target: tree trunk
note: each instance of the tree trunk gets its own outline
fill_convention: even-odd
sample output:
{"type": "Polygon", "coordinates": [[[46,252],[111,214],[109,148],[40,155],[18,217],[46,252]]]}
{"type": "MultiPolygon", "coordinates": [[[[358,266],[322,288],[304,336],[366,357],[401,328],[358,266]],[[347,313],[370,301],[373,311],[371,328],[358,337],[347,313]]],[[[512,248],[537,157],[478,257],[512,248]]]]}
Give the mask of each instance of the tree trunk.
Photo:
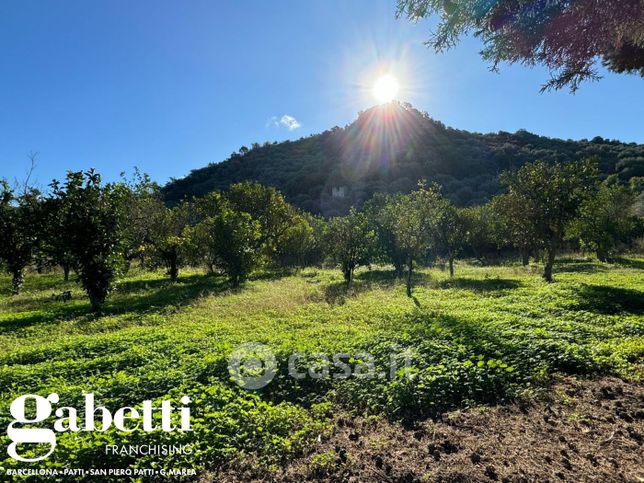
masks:
{"type": "Polygon", "coordinates": [[[529,265],[529,251],[525,250],[521,252],[522,261],[522,265],[525,267],[529,265]]]}
{"type": "Polygon", "coordinates": [[[62,266],[64,274],[64,281],[67,282],[69,281],[70,266],[69,263],[63,263],[62,266]]]}
{"type": "Polygon", "coordinates": [[[348,263],[342,266],[342,270],[344,279],[347,284],[350,284],[352,277],[352,271],[348,263]]]}
{"type": "Polygon", "coordinates": [[[454,259],[451,255],[449,258],[449,267],[450,277],[453,278],[454,276],[454,259]]]}
{"type": "Polygon", "coordinates": [[[545,267],[543,276],[545,281],[549,282],[553,282],[552,272],[555,259],[556,252],[554,247],[549,247],[547,250],[545,267]]]}
{"type": "Polygon", "coordinates": [[[12,272],[12,295],[18,295],[21,289],[24,282],[24,274],[22,269],[14,269],[12,272]]]}
{"type": "Polygon", "coordinates": [[[606,262],[608,258],[607,255],[606,251],[601,248],[598,248],[596,252],[596,255],[599,261],[604,262],[606,262]]]}
{"type": "Polygon", "coordinates": [[[174,282],[177,280],[179,271],[177,259],[176,257],[172,257],[170,261],[169,273],[171,281],[174,282]]]}
{"type": "Polygon", "coordinates": [[[408,268],[408,272],[406,288],[407,292],[407,296],[410,297],[412,296],[412,281],[413,263],[413,259],[409,258],[408,268]]]}
{"type": "Polygon", "coordinates": [[[395,256],[391,258],[393,262],[395,275],[398,277],[402,277],[404,275],[405,271],[405,261],[404,256],[395,256]]]}
{"type": "Polygon", "coordinates": [[[395,262],[394,265],[394,270],[395,274],[397,277],[401,277],[404,273],[404,264],[400,262],[395,262]]]}
{"type": "Polygon", "coordinates": [[[103,305],[105,301],[105,297],[101,295],[95,294],[89,294],[90,303],[93,311],[97,315],[101,313],[103,305]]]}

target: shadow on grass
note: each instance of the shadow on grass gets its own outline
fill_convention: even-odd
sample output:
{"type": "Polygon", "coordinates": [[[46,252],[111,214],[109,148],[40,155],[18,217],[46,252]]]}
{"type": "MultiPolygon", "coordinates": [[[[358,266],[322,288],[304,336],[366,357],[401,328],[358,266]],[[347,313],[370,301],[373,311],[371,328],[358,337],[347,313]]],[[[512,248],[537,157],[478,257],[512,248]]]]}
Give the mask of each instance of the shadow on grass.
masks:
{"type": "MultiPolygon", "coordinates": [[[[403,274],[398,274],[392,270],[371,270],[359,273],[356,277],[356,279],[364,282],[385,285],[394,285],[405,279],[403,274]]],[[[423,274],[414,274],[420,277],[428,278],[423,274]]]]}
{"type": "MultiPolygon", "coordinates": [[[[222,277],[209,275],[192,275],[180,278],[174,284],[168,279],[138,280],[122,282],[108,300],[103,310],[102,316],[129,314],[140,314],[165,311],[169,306],[173,307],[185,305],[204,295],[223,292],[229,289],[229,283],[222,277]],[[143,290],[149,293],[140,294],[143,290]]],[[[39,308],[38,312],[22,317],[18,317],[0,323],[0,334],[22,329],[37,324],[47,324],[85,317],[89,319],[95,317],[91,312],[87,301],[84,297],[81,305],[77,299],[68,304],[53,301],[49,299],[32,301],[39,308]]]]}
{"type": "MultiPolygon", "coordinates": [[[[405,287],[405,280],[404,276],[397,275],[394,271],[384,270],[372,270],[356,275],[350,284],[343,282],[332,283],[324,288],[326,303],[337,305],[341,305],[345,303],[347,298],[353,297],[378,287],[390,288],[397,285],[405,287]]],[[[425,285],[429,282],[430,277],[423,273],[413,273],[413,286],[416,287],[425,285]]]]}
{"type": "MultiPolygon", "coordinates": [[[[20,294],[49,290],[58,291],[66,290],[66,288],[74,286],[74,275],[70,275],[70,281],[64,282],[62,274],[53,273],[39,274],[29,272],[25,276],[25,280],[20,294]]],[[[12,297],[11,281],[11,277],[3,276],[0,279],[0,296],[12,297]]]]}
{"type": "Polygon", "coordinates": [[[553,270],[556,277],[556,273],[594,273],[605,272],[609,269],[604,265],[597,262],[580,261],[570,260],[556,260],[553,270]]]}
{"type": "Polygon", "coordinates": [[[371,288],[371,284],[365,283],[355,279],[349,284],[342,282],[337,282],[327,285],[324,289],[324,296],[326,303],[334,305],[343,305],[348,297],[354,297],[369,290],[371,288]]]}
{"type": "MultiPolygon", "coordinates": [[[[392,270],[372,270],[358,274],[356,279],[368,284],[388,287],[400,284],[405,284],[406,278],[406,273],[398,274],[392,270]]],[[[431,277],[425,273],[415,271],[412,276],[413,286],[421,286],[426,285],[431,281],[431,277]]]]}
{"type": "Polygon", "coordinates": [[[460,288],[480,293],[485,292],[489,292],[509,290],[518,288],[522,286],[521,282],[511,279],[492,278],[480,279],[458,278],[445,280],[439,283],[439,288],[460,288]]]}
{"type": "Polygon", "coordinates": [[[148,312],[169,306],[184,305],[202,296],[220,293],[230,288],[226,279],[220,276],[195,274],[179,278],[176,282],[172,282],[168,279],[142,280],[130,281],[121,283],[103,310],[103,315],[112,315],[133,312],[148,312]],[[138,291],[152,291],[143,295],[138,295],[138,291]]]}
{"type": "Polygon", "coordinates": [[[624,258],[617,258],[616,260],[615,258],[615,263],[626,267],[640,270],[644,270],[644,260],[624,258]]]}
{"type": "Polygon", "coordinates": [[[576,305],[577,309],[584,310],[601,314],[613,315],[626,313],[631,314],[640,315],[644,314],[644,293],[636,290],[600,285],[583,285],[577,292],[578,301],[576,305]]]}
{"type": "Polygon", "coordinates": [[[269,270],[263,271],[257,273],[253,273],[249,278],[250,281],[261,280],[269,280],[267,281],[277,280],[289,276],[293,275],[298,270],[295,268],[287,268],[274,268],[269,270]]]}

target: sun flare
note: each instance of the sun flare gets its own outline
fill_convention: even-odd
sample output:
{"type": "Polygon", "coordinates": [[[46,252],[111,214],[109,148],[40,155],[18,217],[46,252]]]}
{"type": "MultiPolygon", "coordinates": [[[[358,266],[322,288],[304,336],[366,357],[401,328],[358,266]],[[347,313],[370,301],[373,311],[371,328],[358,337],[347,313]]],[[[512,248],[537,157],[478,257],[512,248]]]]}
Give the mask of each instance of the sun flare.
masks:
{"type": "Polygon", "coordinates": [[[378,78],[375,83],[372,90],[373,95],[379,103],[386,103],[395,99],[398,94],[399,88],[398,80],[390,74],[385,74],[378,78]]]}

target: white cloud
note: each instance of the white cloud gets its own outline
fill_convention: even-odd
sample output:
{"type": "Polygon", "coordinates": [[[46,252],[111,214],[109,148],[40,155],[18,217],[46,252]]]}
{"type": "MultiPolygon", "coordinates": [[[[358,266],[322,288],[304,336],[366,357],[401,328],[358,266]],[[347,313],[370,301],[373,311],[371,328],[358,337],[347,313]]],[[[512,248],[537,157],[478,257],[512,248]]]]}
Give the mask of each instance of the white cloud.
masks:
{"type": "Polygon", "coordinates": [[[301,127],[301,125],[294,117],[284,114],[279,121],[279,125],[280,124],[284,126],[290,131],[292,131],[301,127]]]}
{"type": "Polygon", "coordinates": [[[287,128],[290,132],[301,127],[301,123],[297,119],[292,116],[285,114],[280,118],[273,116],[266,121],[266,127],[272,127],[270,126],[278,127],[282,126],[287,128]]]}

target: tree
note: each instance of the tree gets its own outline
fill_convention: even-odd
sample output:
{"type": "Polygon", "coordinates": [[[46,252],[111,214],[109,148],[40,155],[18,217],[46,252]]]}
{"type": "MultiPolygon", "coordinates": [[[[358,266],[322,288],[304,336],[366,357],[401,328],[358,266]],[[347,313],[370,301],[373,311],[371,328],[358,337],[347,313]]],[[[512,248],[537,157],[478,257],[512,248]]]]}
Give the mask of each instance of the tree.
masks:
{"type": "Polygon", "coordinates": [[[597,173],[597,160],[587,160],[582,162],[549,164],[541,161],[526,165],[515,172],[507,172],[502,175],[502,182],[508,188],[506,198],[523,222],[527,232],[532,234],[535,247],[544,250],[546,254],[544,273],[544,279],[549,282],[553,282],[552,271],[555,258],[563,242],[566,232],[570,225],[579,215],[580,207],[596,193],[597,173]]]}
{"type": "Polygon", "coordinates": [[[495,70],[501,62],[518,63],[529,65],[543,64],[550,70],[551,78],[542,89],[569,87],[574,92],[583,80],[599,78],[595,67],[597,60],[601,58],[608,69],[616,72],[638,72],[644,76],[644,0],[552,0],[545,2],[535,2],[531,0],[504,0],[494,1],[472,0],[463,1],[449,0],[398,0],[398,15],[404,15],[413,20],[417,20],[435,15],[440,18],[436,31],[428,43],[438,51],[453,47],[462,36],[473,33],[483,41],[484,47],[481,53],[484,60],[491,62],[495,70]]]}
{"type": "Polygon", "coordinates": [[[434,239],[434,230],[437,217],[437,208],[442,199],[438,186],[434,184],[430,186],[420,183],[419,189],[405,196],[392,199],[384,208],[385,216],[393,221],[392,230],[398,252],[403,255],[407,266],[407,277],[406,286],[407,294],[410,298],[412,294],[412,286],[414,262],[425,257],[430,250],[434,239]]]}
{"type": "Polygon", "coordinates": [[[450,277],[454,277],[454,258],[458,256],[464,245],[466,233],[466,226],[465,221],[459,210],[448,200],[441,197],[436,204],[435,217],[432,224],[434,240],[437,252],[447,258],[449,266],[450,277]]]}
{"type": "Polygon", "coordinates": [[[461,209],[461,216],[465,226],[465,242],[468,249],[473,256],[481,262],[497,255],[497,247],[494,229],[494,220],[495,216],[489,204],[481,206],[468,207],[461,209]]]}
{"type": "Polygon", "coordinates": [[[278,263],[283,266],[297,266],[301,267],[307,265],[321,263],[323,255],[323,238],[325,233],[326,224],[323,219],[314,216],[307,213],[299,213],[293,217],[289,227],[280,237],[276,249],[275,257],[278,263]]]}
{"type": "Polygon", "coordinates": [[[65,232],[66,230],[62,207],[62,200],[58,198],[46,198],[43,202],[43,226],[41,244],[41,249],[48,259],[51,264],[59,265],[63,269],[64,279],[66,283],[69,279],[69,274],[73,264],[73,256],[66,238],[60,234],[65,232]]]}
{"type": "Polygon", "coordinates": [[[257,247],[262,249],[265,255],[272,258],[276,252],[280,238],[292,225],[292,221],[296,213],[292,206],[288,204],[281,193],[274,188],[265,186],[256,182],[245,182],[232,185],[225,196],[232,209],[238,212],[248,214],[260,224],[260,236],[256,241],[257,247]]]}
{"type": "Polygon", "coordinates": [[[212,192],[204,196],[193,200],[193,203],[196,221],[195,225],[187,228],[188,232],[186,235],[190,242],[188,246],[189,250],[189,256],[193,263],[197,264],[204,263],[207,267],[210,274],[214,273],[218,260],[219,247],[215,246],[212,220],[220,214],[223,208],[230,209],[225,198],[218,192],[212,192]]]}
{"type": "Polygon", "coordinates": [[[158,262],[166,267],[168,275],[173,282],[177,280],[180,268],[184,265],[189,250],[188,245],[189,241],[188,230],[190,215],[190,206],[188,202],[183,202],[176,206],[171,208],[162,207],[156,214],[149,237],[149,244],[152,249],[153,256],[158,262]]]}
{"type": "Polygon", "coordinates": [[[337,217],[330,219],[326,242],[328,252],[335,263],[340,265],[345,280],[348,284],[352,281],[354,272],[358,266],[368,264],[372,253],[375,240],[375,234],[365,214],[351,208],[349,214],[344,217],[337,217]]]}
{"type": "Polygon", "coordinates": [[[113,285],[114,279],[123,268],[124,256],[124,238],[125,202],[127,198],[127,188],[122,184],[110,184],[102,185],[100,175],[93,170],[86,172],[69,172],[63,186],[57,181],[52,182],[52,197],[60,209],[61,231],[58,235],[64,239],[68,251],[71,255],[73,266],[79,277],[79,281],[88,295],[93,311],[99,313],[113,285]]]}
{"type": "Polygon", "coordinates": [[[537,227],[533,222],[533,218],[530,214],[526,212],[527,206],[523,205],[525,197],[515,190],[495,197],[490,203],[490,208],[493,214],[492,223],[492,231],[498,247],[503,247],[509,245],[517,249],[520,254],[523,266],[528,266],[530,255],[534,253],[538,245],[537,233],[535,231],[537,227]]]}
{"type": "Polygon", "coordinates": [[[149,258],[148,248],[152,248],[151,242],[158,224],[166,209],[161,193],[160,187],[147,175],[135,168],[132,178],[127,180],[122,173],[123,183],[127,189],[125,192],[127,197],[125,204],[126,208],[126,220],[124,234],[125,259],[129,262],[138,258],[140,266],[144,267],[149,258]]]}
{"type": "Polygon", "coordinates": [[[249,274],[257,267],[261,257],[258,243],[261,237],[261,230],[260,223],[252,218],[248,213],[240,213],[224,205],[215,216],[205,219],[193,229],[199,233],[199,238],[213,258],[214,265],[225,273],[228,277],[232,287],[237,287],[246,280],[249,274]]]}
{"type": "Polygon", "coordinates": [[[635,234],[635,230],[637,226],[637,218],[633,211],[635,200],[635,194],[626,186],[618,184],[611,184],[604,182],[600,186],[595,196],[587,198],[580,208],[579,218],[573,221],[569,236],[579,239],[583,247],[595,251],[598,259],[603,262],[608,261],[615,255],[619,245],[630,241],[630,237],[635,234]]]}
{"type": "Polygon", "coordinates": [[[377,260],[383,262],[393,264],[396,275],[402,276],[407,258],[405,254],[397,242],[395,232],[398,214],[395,209],[390,209],[402,200],[403,194],[395,194],[375,193],[373,197],[365,204],[365,214],[373,225],[373,229],[377,236],[376,251],[375,255],[377,260]]]}
{"type": "Polygon", "coordinates": [[[18,294],[24,282],[24,270],[31,261],[39,242],[39,234],[42,224],[42,206],[39,192],[25,185],[23,193],[17,196],[5,180],[0,180],[0,260],[4,262],[12,277],[12,294],[18,294]]]}

